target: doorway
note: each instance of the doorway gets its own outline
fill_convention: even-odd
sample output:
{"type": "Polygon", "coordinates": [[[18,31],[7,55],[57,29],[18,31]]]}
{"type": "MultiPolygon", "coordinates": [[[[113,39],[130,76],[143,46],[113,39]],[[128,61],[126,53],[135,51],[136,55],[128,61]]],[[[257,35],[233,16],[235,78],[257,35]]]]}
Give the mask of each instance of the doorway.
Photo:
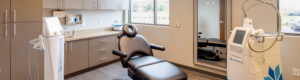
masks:
{"type": "Polygon", "coordinates": [[[227,62],[226,45],[226,15],[227,11],[226,4],[226,0],[197,0],[195,12],[195,16],[197,16],[197,19],[195,19],[196,27],[196,37],[195,41],[196,47],[195,45],[196,52],[194,55],[194,63],[197,65],[215,68],[221,70],[226,71],[227,62]]]}

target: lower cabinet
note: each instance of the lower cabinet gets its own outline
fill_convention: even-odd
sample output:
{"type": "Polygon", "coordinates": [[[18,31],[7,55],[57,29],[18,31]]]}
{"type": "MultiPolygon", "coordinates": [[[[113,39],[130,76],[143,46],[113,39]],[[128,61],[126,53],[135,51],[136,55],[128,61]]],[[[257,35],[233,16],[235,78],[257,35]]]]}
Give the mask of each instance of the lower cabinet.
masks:
{"type": "Polygon", "coordinates": [[[88,68],[88,40],[77,40],[79,41],[75,41],[69,42],[67,43],[69,47],[67,48],[69,48],[68,51],[68,72],[71,73],[87,68],[88,68]]]}
{"type": "Polygon", "coordinates": [[[112,54],[112,50],[117,48],[117,39],[116,35],[109,35],[111,36],[106,36],[95,38],[86,39],[82,40],[72,41],[66,42],[65,47],[65,75],[72,73],[95,66],[112,61],[118,59],[118,57],[112,54]]]}
{"type": "Polygon", "coordinates": [[[97,38],[91,39],[89,41],[89,67],[91,67],[101,64],[117,59],[118,59],[118,57],[112,54],[112,50],[117,48],[117,41],[116,36],[106,36],[104,37],[97,38]]]}

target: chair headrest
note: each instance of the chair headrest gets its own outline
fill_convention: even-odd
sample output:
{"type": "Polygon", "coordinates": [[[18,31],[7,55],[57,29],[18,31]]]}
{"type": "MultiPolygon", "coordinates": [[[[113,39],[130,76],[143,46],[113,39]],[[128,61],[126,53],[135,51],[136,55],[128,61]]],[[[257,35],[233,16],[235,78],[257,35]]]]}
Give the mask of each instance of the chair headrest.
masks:
{"type": "Polygon", "coordinates": [[[118,38],[120,38],[120,37],[125,35],[129,37],[135,37],[137,35],[138,31],[136,26],[132,24],[127,24],[123,26],[122,31],[123,32],[119,33],[118,38]]]}

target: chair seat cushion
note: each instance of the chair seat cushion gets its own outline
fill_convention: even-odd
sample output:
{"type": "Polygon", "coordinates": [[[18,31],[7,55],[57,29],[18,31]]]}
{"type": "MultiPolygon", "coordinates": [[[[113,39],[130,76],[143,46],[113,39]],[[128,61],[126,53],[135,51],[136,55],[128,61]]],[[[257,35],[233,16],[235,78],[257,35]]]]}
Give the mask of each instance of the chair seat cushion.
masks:
{"type": "Polygon", "coordinates": [[[172,64],[168,62],[161,62],[159,63],[154,64],[146,66],[145,66],[138,68],[136,72],[138,77],[141,79],[146,80],[186,80],[187,78],[187,77],[186,73],[182,71],[178,68],[172,64]]]}
{"type": "Polygon", "coordinates": [[[165,60],[156,57],[150,56],[142,56],[144,57],[131,58],[133,59],[129,61],[128,64],[129,68],[131,68],[133,70],[137,69],[137,68],[149,65],[157,63],[164,61],[165,60]]]}

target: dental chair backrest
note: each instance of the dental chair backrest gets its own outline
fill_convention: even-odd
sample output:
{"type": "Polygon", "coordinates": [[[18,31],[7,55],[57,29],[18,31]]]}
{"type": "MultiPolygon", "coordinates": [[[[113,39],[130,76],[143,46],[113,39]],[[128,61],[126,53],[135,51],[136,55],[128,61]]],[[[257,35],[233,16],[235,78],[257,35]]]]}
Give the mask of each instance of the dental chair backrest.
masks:
{"type": "Polygon", "coordinates": [[[142,35],[137,35],[138,31],[135,25],[131,24],[127,24],[123,26],[122,30],[123,31],[118,34],[119,44],[119,50],[127,54],[127,57],[126,57],[122,59],[121,57],[121,60],[123,67],[127,67],[127,64],[129,60],[133,57],[140,56],[153,56],[152,49],[151,51],[150,45],[147,41],[142,35]]]}

